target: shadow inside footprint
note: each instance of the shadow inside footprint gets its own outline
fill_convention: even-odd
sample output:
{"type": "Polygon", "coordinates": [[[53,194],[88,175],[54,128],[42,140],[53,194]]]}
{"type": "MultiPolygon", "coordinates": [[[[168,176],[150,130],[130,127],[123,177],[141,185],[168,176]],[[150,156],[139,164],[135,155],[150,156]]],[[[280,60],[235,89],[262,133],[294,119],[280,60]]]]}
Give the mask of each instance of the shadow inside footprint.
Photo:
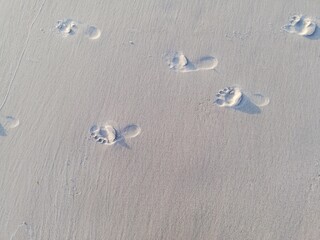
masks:
{"type": "Polygon", "coordinates": [[[289,23],[285,25],[282,29],[287,32],[290,33],[299,35],[311,40],[316,40],[320,39],[320,33],[319,33],[317,24],[314,19],[311,18],[307,16],[301,15],[294,15],[289,18],[289,23]]]}
{"type": "Polygon", "coordinates": [[[182,71],[180,72],[188,72],[197,71],[197,67],[191,62],[189,61],[182,71]]]}
{"type": "Polygon", "coordinates": [[[0,126],[0,136],[5,137],[3,136],[7,136],[7,133],[5,129],[2,125],[1,123],[0,126]]]}
{"type": "Polygon", "coordinates": [[[315,31],[312,35],[308,36],[305,36],[305,38],[312,40],[319,40],[320,38],[320,31],[318,26],[317,25],[315,31]]]}
{"type": "Polygon", "coordinates": [[[198,67],[195,67],[199,70],[212,70],[216,68],[218,64],[218,60],[215,57],[211,56],[203,56],[197,61],[195,65],[198,67]]]}
{"type": "Polygon", "coordinates": [[[141,133],[141,128],[137,125],[133,124],[129,124],[131,125],[128,125],[124,128],[121,130],[121,135],[126,138],[133,138],[137,136],[141,133]]]}
{"type": "Polygon", "coordinates": [[[128,149],[131,149],[129,145],[127,144],[126,140],[131,138],[135,138],[137,136],[141,133],[141,128],[137,125],[133,124],[129,124],[120,131],[119,130],[118,136],[118,140],[117,138],[116,144],[117,144],[128,149]]]}
{"type": "Polygon", "coordinates": [[[88,26],[86,30],[85,29],[85,34],[89,39],[94,40],[98,39],[101,35],[101,30],[94,26],[88,26]]]}
{"type": "Polygon", "coordinates": [[[125,138],[121,137],[116,141],[115,145],[118,145],[125,148],[130,149],[132,148],[127,144],[127,143],[125,138]]]}
{"type": "Polygon", "coordinates": [[[232,107],[234,109],[238,111],[240,111],[249,114],[257,114],[261,113],[261,111],[260,107],[259,107],[251,101],[249,97],[244,94],[243,93],[241,102],[236,106],[232,107]]]}

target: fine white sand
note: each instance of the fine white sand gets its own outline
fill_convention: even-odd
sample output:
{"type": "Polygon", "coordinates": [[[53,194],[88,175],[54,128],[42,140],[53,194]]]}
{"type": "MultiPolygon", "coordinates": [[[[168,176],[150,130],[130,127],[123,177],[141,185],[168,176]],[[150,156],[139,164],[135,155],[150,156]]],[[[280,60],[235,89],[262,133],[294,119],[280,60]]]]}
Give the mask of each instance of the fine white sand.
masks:
{"type": "Polygon", "coordinates": [[[309,22],[287,27],[291,16],[301,14],[319,24],[320,1],[276,0],[261,1],[249,0],[190,0],[114,1],[92,0],[77,0],[51,1],[47,0],[9,1],[1,0],[0,7],[0,240],[55,240],[156,239],[261,240],[316,240],[320,239],[320,99],[319,62],[320,29],[308,37],[312,30],[304,28],[309,22]],[[232,98],[233,91],[222,89],[235,86],[241,90],[236,99],[232,98]],[[185,55],[168,63],[168,53],[176,53],[185,55]],[[216,95],[221,88],[223,92],[218,97],[227,104],[217,104],[216,95]],[[97,130],[92,136],[90,131],[95,125],[97,130]]]}

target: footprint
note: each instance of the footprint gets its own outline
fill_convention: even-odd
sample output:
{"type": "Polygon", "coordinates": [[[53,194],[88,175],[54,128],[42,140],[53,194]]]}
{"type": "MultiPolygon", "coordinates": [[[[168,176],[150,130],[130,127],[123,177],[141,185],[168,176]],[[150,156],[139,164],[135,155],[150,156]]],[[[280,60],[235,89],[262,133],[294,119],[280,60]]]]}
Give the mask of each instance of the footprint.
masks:
{"type": "Polygon", "coordinates": [[[109,145],[112,145],[116,143],[118,136],[117,130],[114,127],[114,126],[108,123],[100,125],[95,125],[91,127],[90,132],[91,138],[98,143],[109,145]]]}
{"type": "Polygon", "coordinates": [[[218,60],[215,57],[211,56],[204,56],[193,62],[188,59],[182,52],[173,52],[175,53],[170,53],[165,56],[167,64],[168,64],[169,68],[176,71],[177,72],[190,72],[204,70],[212,70],[216,68],[218,64],[218,60]]]}
{"type": "Polygon", "coordinates": [[[116,125],[115,123],[110,122],[106,124],[96,124],[91,127],[90,132],[91,138],[96,142],[102,144],[108,145],[112,145],[116,143],[122,143],[122,145],[127,146],[125,142],[126,138],[127,139],[133,138],[137,136],[141,133],[141,129],[139,126],[132,124],[127,126],[123,129],[121,130],[117,130],[116,125]]]}
{"type": "Polygon", "coordinates": [[[248,93],[250,92],[246,93],[246,95],[250,98],[251,102],[253,102],[256,106],[261,107],[267,106],[270,102],[270,99],[267,97],[266,97],[259,93],[248,93]]]}
{"type": "Polygon", "coordinates": [[[196,61],[195,65],[197,66],[198,70],[212,70],[216,68],[218,64],[218,60],[214,57],[210,56],[203,56],[205,57],[201,57],[198,61],[196,61]]]}
{"type": "Polygon", "coordinates": [[[62,35],[64,37],[68,37],[74,35],[83,35],[88,38],[92,40],[94,40],[98,39],[101,35],[101,30],[94,26],[90,25],[86,25],[80,22],[70,19],[63,19],[65,20],[61,20],[57,21],[55,28],[57,29],[58,33],[62,35]]]}
{"type": "Polygon", "coordinates": [[[4,116],[0,115],[0,136],[7,136],[8,131],[11,129],[18,127],[20,123],[19,120],[11,116],[4,116]]]}
{"type": "Polygon", "coordinates": [[[216,98],[215,103],[220,107],[235,107],[239,105],[242,100],[243,94],[239,87],[227,87],[221,90],[216,94],[216,98]]]}
{"type": "Polygon", "coordinates": [[[64,19],[66,20],[61,20],[57,21],[56,26],[55,26],[58,31],[58,33],[62,34],[65,37],[71,36],[76,34],[78,30],[78,27],[79,23],[71,19],[64,19]]]}
{"type": "Polygon", "coordinates": [[[303,36],[310,36],[314,34],[316,30],[317,26],[317,25],[311,18],[300,15],[293,15],[289,20],[289,24],[286,25],[282,28],[286,31],[290,33],[292,33],[303,36]]]}
{"type": "Polygon", "coordinates": [[[121,130],[121,133],[122,137],[127,138],[125,139],[133,138],[137,136],[141,133],[141,128],[139,126],[135,125],[131,124],[133,125],[129,125],[125,127],[125,128],[121,130]]]}
{"type": "Polygon", "coordinates": [[[174,54],[172,57],[168,56],[167,59],[168,64],[170,69],[172,69],[181,72],[186,72],[188,71],[190,66],[187,65],[190,64],[188,60],[184,54],[180,52],[176,52],[178,53],[174,53],[174,54]]]}
{"type": "Polygon", "coordinates": [[[270,102],[270,98],[266,97],[259,93],[255,93],[253,94],[247,91],[245,91],[239,87],[235,86],[231,87],[227,87],[223,89],[219,90],[219,91],[216,95],[214,102],[218,107],[222,107],[233,108],[233,109],[252,114],[256,114],[261,112],[260,107],[262,107],[267,106],[270,102]]]}
{"type": "Polygon", "coordinates": [[[86,30],[85,31],[85,35],[90,39],[95,40],[99,38],[101,36],[101,32],[97,27],[93,26],[88,26],[86,30]]]}

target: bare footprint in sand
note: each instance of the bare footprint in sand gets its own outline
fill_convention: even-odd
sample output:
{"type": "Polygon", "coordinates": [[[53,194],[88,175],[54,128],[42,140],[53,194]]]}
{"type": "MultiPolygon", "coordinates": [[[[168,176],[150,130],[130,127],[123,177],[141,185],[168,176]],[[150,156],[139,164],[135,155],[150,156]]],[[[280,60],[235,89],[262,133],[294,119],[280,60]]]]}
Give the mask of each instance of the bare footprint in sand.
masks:
{"type": "Polygon", "coordinates": [[[173,52],[175,53],[170,53],[165,56],[167,64],[168,64],[169,68],[176,71],[177,72],[189,72],[205,70],[212,70],[216,68],[218,64],[218,60],[215,57],[211,56],[204,56],[192,62],[181,52],[173,52]]]}
{"type": "Polygon", "coordinates": [[[88,26],[85,31],[85,36],[86,36],[90,39],[95,40],[99,38],[100,38],[101,34],[100,28],[99,30],[97,27],[93,26],[88,26]]]}
{"type": "Polygon", "coordinates": [[[137,136],[141,133],[141,129],[139,126],[135,125],[129,125],[124,128],[125,129],[119,130],[117,128],[117,124],[111,121],[107,122],[109,123],[101,124],[97,124],[93,125],[90,129],[90,134],[92,139],[96,142],[102,144],[108,145],[112,145],[118,142],[125,142],[126,139],[133,138],[137,136]]]}
{"type": "Polygon", "coordinates": [[[112,123],[107,123],[105,124],[93,125],[90,129],[90,134],[92,139],[98,143],[109,145],[112,145],[116,143],[118,136],[117,130],[115,128],[112,123]]]}
{"type": "Polygon", "coordinates": [[[221,90],[216,94],[216,98],[215,103],[220,107],[234,107],[238,106],[242,99],[243,95],[242,90],[241,92],[240,88],[234,87],[227,87],[221,90]]]}
{"type": "Polygon", "coordinates": [[[0,115],[0,136],[7,136],[8,132],[11,129],[18,127],[20,123],[19,120],[11,116],[4,116],[0,115]]]}
{"type": "Polygon", "coordinates": [[[58,33],[62,34],[62,36],[66,37],[71,36],[76,34],[78,30],[78,27],[79,23],[71,19],[64,19],[66,20],[61,20],[57,21],[56,26],[55,26],[58,32],[58,33]]]}
{"type": "Polygon", "coordinates": [[[210,56],[203,56],[195,62],[195,64],[198,70],[212,70],[216,68],[218,64],[218,60],[214,57],[210,56]]]}
{"type": "Polygon", "coordinates": [[[120,131],[122,137],[126,139],[134,138],[134,137],[138,136],[141,132],[141,128],[137,125],[132,124],[125,127],[125,128],[120,131]]]}
{"type": "Polygon", "coordinates": [[[57,29],[58,33],[62,35],[63,37],[67,37],[75,35],[83,35],[89,39],[94,40],[100,38],[101,34],[101,30],[94,26],[88,25],[86,25],[78,21],[77,21],[70,19],[63,19],[65,20],[61,20],[57,21],[55,28],[57,29]]]}
{"type": "Polygon", "coordinates": [[[305,16],[299,15],[295,15],[291,17],[290,16],[289,22],[290,23],[282,27],[287,32],[292,33],[303,36],[310,36],[314,34],[316,30],[317,26],[317,24],[310,18],[305,16]]]}
{"type": "Polygon", "coordinates": [[[261,112],[260,108],[269,104],[270,100],[269,98],[264,96],[261,94],[257,93],[253,94],[247,91],[245,91],[239,87],[235,86],[231,87],[227,87],[223,89],[219,90],[219,91],[216,95],[214,102],[217,106],[222,107],[233,108],[233,109],[252,114],[256,114],[261,112]]]}

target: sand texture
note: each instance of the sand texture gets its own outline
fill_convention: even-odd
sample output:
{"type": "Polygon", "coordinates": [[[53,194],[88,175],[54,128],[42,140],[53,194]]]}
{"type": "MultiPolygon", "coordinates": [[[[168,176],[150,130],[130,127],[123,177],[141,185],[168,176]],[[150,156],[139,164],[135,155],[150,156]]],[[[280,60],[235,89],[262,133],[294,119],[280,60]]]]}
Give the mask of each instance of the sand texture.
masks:
{"type": "Polygon", "coordinates": [[[0,236],[0,240],[285,240],[320,240],[320,95],[320,29],[320,1],[276,0],[149,0],[89,0],[24,0],[0,0],[0,236]]]}

